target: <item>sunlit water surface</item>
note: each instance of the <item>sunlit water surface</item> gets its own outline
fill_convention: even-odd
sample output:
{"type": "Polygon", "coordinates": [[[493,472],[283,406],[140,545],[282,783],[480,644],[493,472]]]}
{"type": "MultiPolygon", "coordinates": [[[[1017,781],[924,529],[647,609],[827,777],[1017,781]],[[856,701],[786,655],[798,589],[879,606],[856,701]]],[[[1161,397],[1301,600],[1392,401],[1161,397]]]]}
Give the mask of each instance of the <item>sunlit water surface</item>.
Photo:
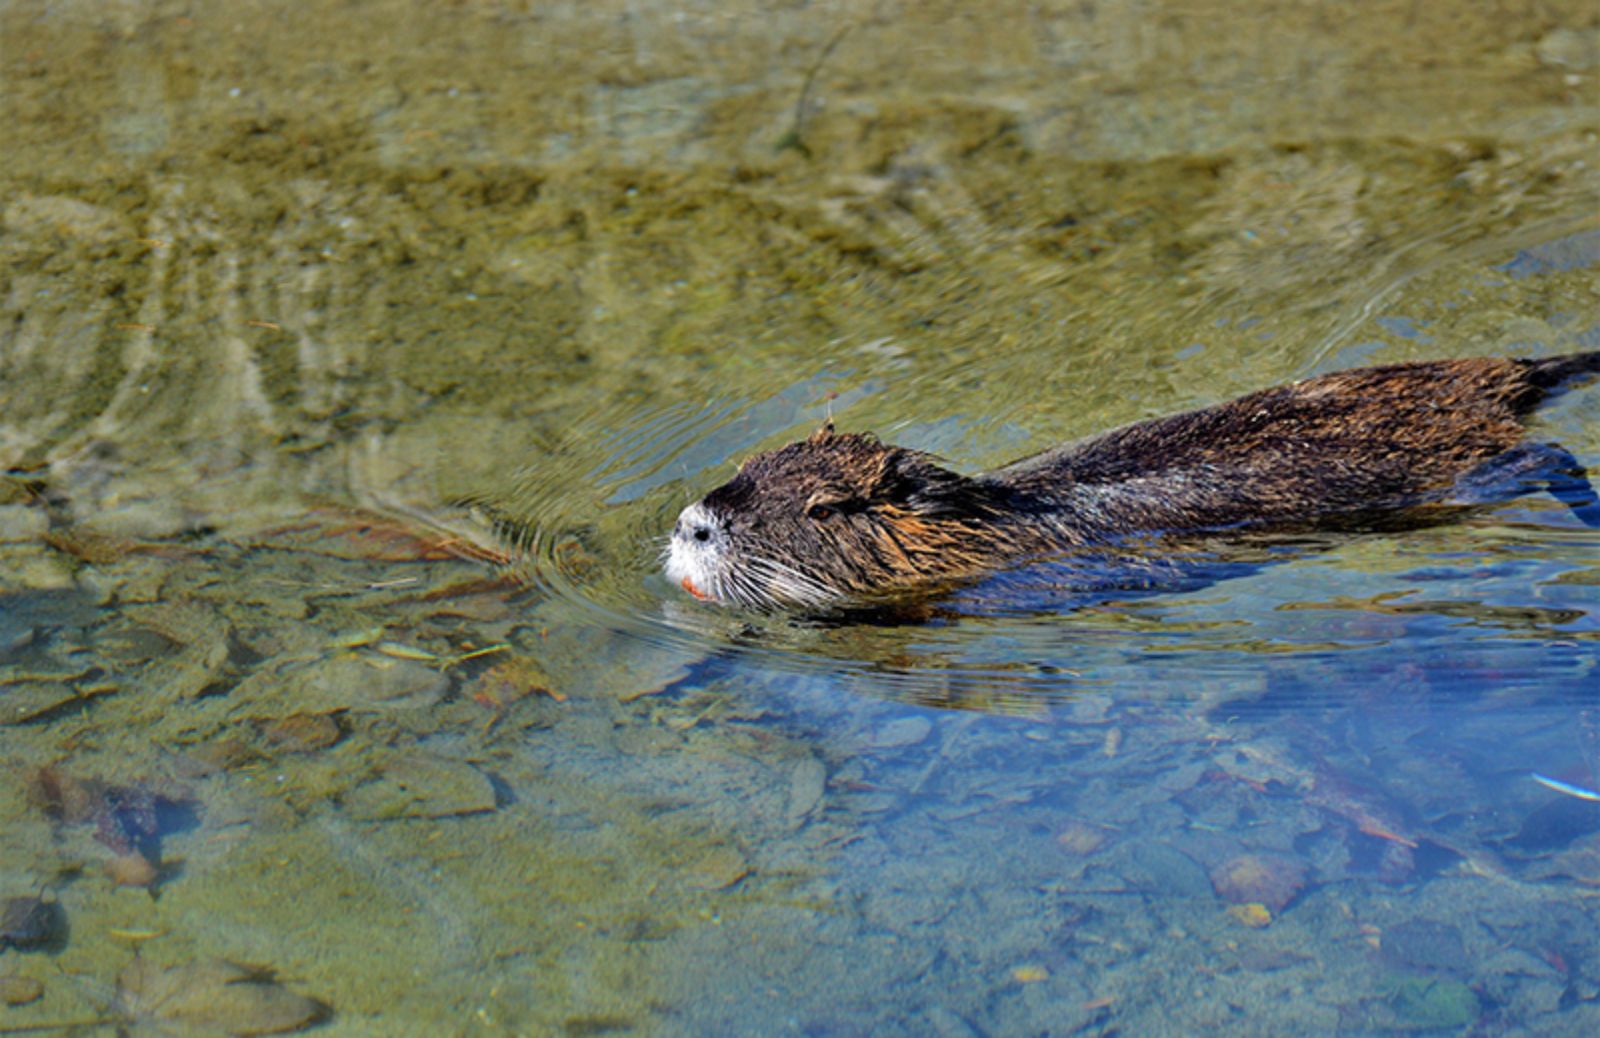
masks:
{"type": "MultiPolygon", "coordinates": [[[[1600,1034],[1600,538],[1552,499],[1532,495],[1429,528],[1230,548],[1170,587],[1059,590],[1037,572],[1005,574],[896,619],[742,614],[692,601],[658,573],[673,516],[749,456],[833,420],[980,471],[1069,438],[1344,366],[1466,354],[1544,355],[1600,347],[1592,23],[1443,26],[1320,28],[1244,14],[1235,50],[1199,23],[1077,12],[989,26],[1029,55],[999,63],[977,29],[933,15],[776,21],[761,32],[639,4],[542,17],[486,5],[403,40],[369,40],[332,12],[303,27],[243,3],[238,24],[8,3],[5,78],[16,98],[17,167],[5,177],[0,378],[0,901],[0,1027],[255,1033],[321,1022],[326,1034],[1600,1034]],[[74,163],[46,131],[49,77],[108,113],[80,138],[101,165],[74,163]],[[1394,67],[1353,39],[1432,38],[1440,51],[1394,67]],[[259,48],[277,67],[197,70],[194,54],[259,48]],[[906,63],[968,78],[970,101],[910,81],[906,63]],[[594,64],[529,66],[571,36],[594,64]],[[217,959],[262,967],[219,982],[217,959]]],[[[1531,432],[1600,470],[1600,388],[1549,406],[1531,432]]]]}

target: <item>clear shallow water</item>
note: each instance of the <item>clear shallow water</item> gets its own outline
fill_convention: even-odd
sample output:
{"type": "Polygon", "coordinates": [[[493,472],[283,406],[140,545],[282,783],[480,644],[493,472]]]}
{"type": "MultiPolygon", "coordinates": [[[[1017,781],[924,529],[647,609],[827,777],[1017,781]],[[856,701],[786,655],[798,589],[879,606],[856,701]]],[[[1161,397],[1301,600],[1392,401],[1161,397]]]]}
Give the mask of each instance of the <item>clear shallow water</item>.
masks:
{"type": "MultiPolygon", "coordinates": [[[[0,832],[0,898],[44,896],[65,920],[41,940],[10,914],[0,949],[0,1025],[216,1032],[304,1022],[260,981],[243,1009],[207,962],[261,963],[287,992],[320,1000],[327,1033],[952,1034],[1584,1034],[1600,1006],[1600,806],[1561,790],[1600,784],[1595,537],[1552,501],[1531,497],[1429,530],[1323,539],[1189,588],[1053,598],[1014,575],[943,602],[925,622],[890,625],[731,615],[686,599],[656,573],[660,541],[681,505],[724,479],[739,458],[834,419],[979,470],[1072,437],[1350,364],[1474,353],[1550,354],[1598,343],[1593,33],[1587,14],[1372,9],[1361,24],[1308,26],[1302,13],[1031,11],[976,28],[929,8],[848,23],[826,13],[766,13],[756,30],[711,11],[530,12],[485,5],[425,16],[360,4],[287,20],[269,3],[204,14],[5,5],[6,136],[0,359],[0,832]],[[468,497],[514,520],[526,543],[507,565],[451,504],[468,497]],[[836,37],[798,127],[807,150],[781,147],[808,71],[836,37]]],[[[1534,431],[1600,466],[1600,392],[1549,408],[1534,431]]]]}

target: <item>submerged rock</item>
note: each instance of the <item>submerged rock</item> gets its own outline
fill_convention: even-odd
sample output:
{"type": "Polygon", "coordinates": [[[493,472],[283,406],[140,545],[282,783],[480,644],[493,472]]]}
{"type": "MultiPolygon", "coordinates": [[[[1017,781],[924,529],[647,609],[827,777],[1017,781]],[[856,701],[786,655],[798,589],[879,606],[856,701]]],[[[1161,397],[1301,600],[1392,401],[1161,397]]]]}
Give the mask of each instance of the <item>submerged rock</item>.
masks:
{"type": "Polygon", "coordinates": [[[270,970],[213,959],[200,959],[167,968],[141,957],[118,975],[118,1003],[134,1020],[154,1023],[161,1032],[175,1027],[180,1033],[221,1033],[244,1036],[290,1033],[320,1022],[330,1014],[329,1007],[315,999],[294,993],[278,982],[270,970]]]}
{"type": "Polygon", "coordinates": [[[1400,1029],[1433,1032],[1456,1032],[1472,1024],[1478,1017],[1480,1006],[1477,995],[1463,982],[1412,977],[1400,980],[1387,1004],[1393,1012],[1400,1029]]]}
{"type": "Polygon", "coordinates": [[[796,761],[791,770],[790,775],[788,803],[785,816],[785,824],[788,829],[798,829],[816,810],[824,797],[827,781],[827,769],[823,762],[815,757],[807,756],[796,761]]]}
{"type": "Polygon", "coordinates": [[[347,704],[353,710],[379,710],[419,708],[435,705],[448,691],[451,684],[445,675],[423,663],[373,655],[361,655],[327,661],[311,675],[314,691],[332,695],[335,700],[325,705],[330,709],[347,704]]]}
{"type": "Polygon", "coordinates": [[[21,950],[31,950],[52,944],[60,940],[65,931],[65,918],[58,904],[46,901],[36,896],[19,896],[5,899],[0,905],[0,949],[7,946],[21,950]]]}
{"type": "Polygon", "coordinates": [[[874,732],[871,745],[875,748],[882,749],[894,748],[913,745],[919,743],[928,736],[932,729],[932,723],[925,718],[917,716],[910,716],[891,721],[881,726],[874,732]]]}
{"type": "Polygon", "coordinates": [[[0,979],[0,1002],[8,1006],[20,1006],[30,1004],[43,996],[44,984],[36,978],[18,975],[2,975],[0,979]]]}
{"type": "Polygon", "coordinates": [[[1209,899],[1212,891],[1205,872],[1199,864],[1182,851],[1154,839],[1134,839],[1121,844],[1107,854],[1103,864],[1113,870],[1127,888],[1167,897],[1209,899]]]}
{"type": "Polygon", "coordinates": [[[31,804],[62,825],[93,825],[95,839],[119,857],[138,854],[158,869],[161,861],[161,843],[165,836],[194,827],[198,820],[199,803],[181,786],[163,781],[114,785],[95,778],[78,778],[52,765],[36,769],[28,778],[27,795],[31,804]]]}
{"type": "Polygon", "coordinates": [[[1381,953],[1386,962],[1397,967],[1434,971],[1464,973],[1470,966],[1470,960],[1459,930],[1450,924],[1428,919],[1411,919],[1384,929],[1381,936],[1381,953]]]}
{"type": "Polygon", "coordinates": [[[351,816],[358,819],[379,820],[398,818],[432,818],[488,812],[496,808],[495,790],[488,777],[468,764],[421,751],[404,754],[385,763],[379,778],[352,791],[345,799],[345,805],[351,816]]]}
{"type": "Polygon", "coordinates": [[[1304,865],[1300,861],[1283,855],[1253,854],[1237,856],[1212,869],[1210,876],[1213,887],[1218,896],[1232,904],[1260,904],[1275,913],[1280,912],[1295,897],[1305,884],[1306,874],[1304,865]]]}

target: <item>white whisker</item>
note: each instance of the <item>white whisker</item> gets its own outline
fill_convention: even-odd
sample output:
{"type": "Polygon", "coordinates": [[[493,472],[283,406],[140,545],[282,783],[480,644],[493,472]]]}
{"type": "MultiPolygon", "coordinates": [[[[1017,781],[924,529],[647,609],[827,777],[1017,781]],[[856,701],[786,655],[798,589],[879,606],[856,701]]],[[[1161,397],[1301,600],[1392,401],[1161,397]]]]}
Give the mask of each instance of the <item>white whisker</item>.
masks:
{"type": "Polygon", "coordinates": [[[771,590],[765,597],[775,603],[784,598],[797,605],[815,605],[824,603],[837,597],[836,593],[814,577],[774,558],[757,556],[747,560],[746,567],[751,574],[760,576],[765,579],[771,590]]]}

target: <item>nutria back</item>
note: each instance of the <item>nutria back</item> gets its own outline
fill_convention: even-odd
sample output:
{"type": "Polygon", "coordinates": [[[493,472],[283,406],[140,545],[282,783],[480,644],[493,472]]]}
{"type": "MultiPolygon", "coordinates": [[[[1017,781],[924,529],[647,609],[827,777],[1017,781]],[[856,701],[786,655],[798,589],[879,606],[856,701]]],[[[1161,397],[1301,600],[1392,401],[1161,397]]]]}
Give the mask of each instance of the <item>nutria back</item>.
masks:
{"type": "Polygon", "coordinates": [[[836,434],[829,424],[808,439],[750,458],[733,479],[681,513],[668,550],[667,575],[700,598],[750,606],[816,605],[847,597],[961,580],[1014,562],[1145,534],[1244,528],[1304,529],[1353,526],[1447,502],[1458,484],[1523,446],[1524,420],[1544,400],[1578,376],[1600,371],[1600,351],[1542,360],[1483,358],[1392,365],[1338,372],[1259,391],[1220,405],[1130,425],[969,478],[956,474],[927,454],[885,444],[868,434],[836,434]]]}
{"type": "Polygon", "coordinates": [[[1262,390],[1218,406],[1138,423],[1010,465],[989,476],[1065,506],[1083,509],[1078,526],[1090,536],[1141,529],[1181,530],[1350,517],[1419,505],[1479,465],[1521,443],[1524,419],[1552,389],[1549,364],[1496,357],[1352,369],[1262,390]]]}

